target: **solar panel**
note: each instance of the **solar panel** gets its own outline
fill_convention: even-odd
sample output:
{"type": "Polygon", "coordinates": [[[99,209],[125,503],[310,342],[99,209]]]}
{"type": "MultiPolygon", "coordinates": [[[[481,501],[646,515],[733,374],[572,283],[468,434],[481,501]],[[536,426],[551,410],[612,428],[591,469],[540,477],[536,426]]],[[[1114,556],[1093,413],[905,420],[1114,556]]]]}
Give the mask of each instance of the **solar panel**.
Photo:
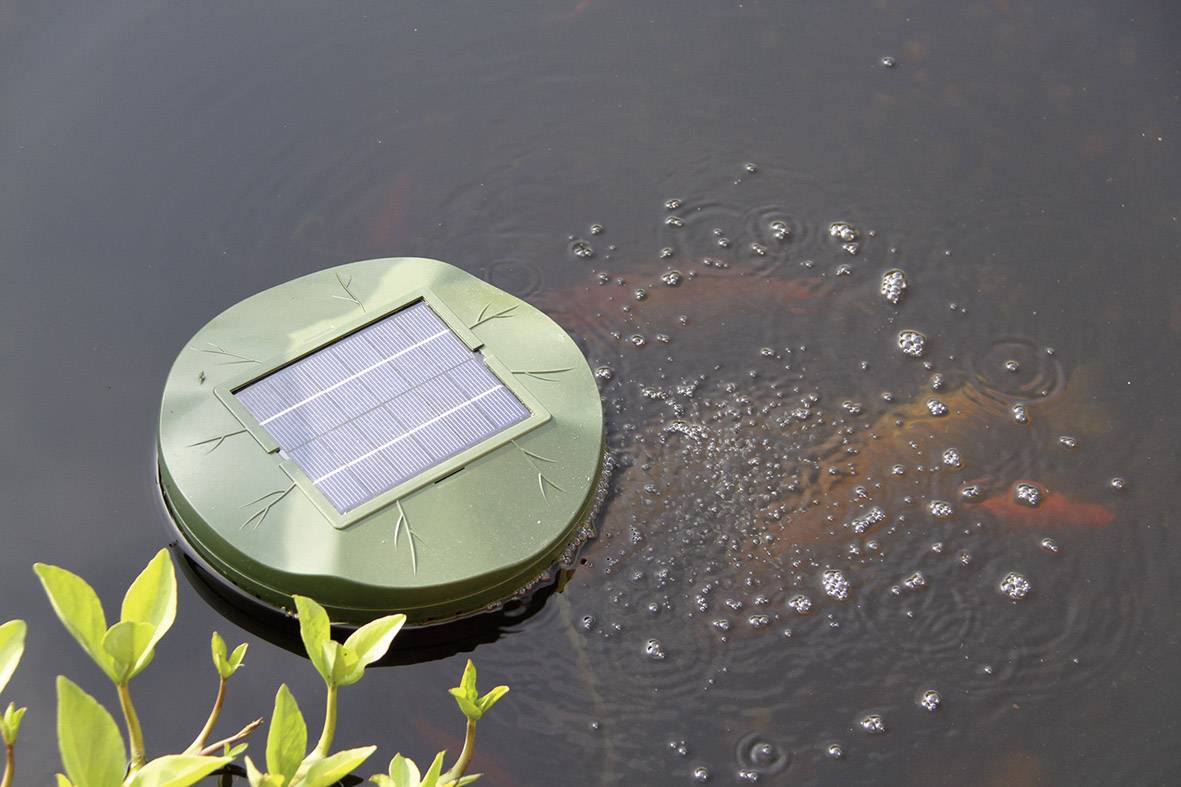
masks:
{"type": "Polygon", "coordinates": [[[478,353],[472,352],[423,300],[371,324],[233,393],[279,446],[282,454],[300,468],[340,513],[347,512],[529,417],[529,411],[484,362],[478,353]]]}

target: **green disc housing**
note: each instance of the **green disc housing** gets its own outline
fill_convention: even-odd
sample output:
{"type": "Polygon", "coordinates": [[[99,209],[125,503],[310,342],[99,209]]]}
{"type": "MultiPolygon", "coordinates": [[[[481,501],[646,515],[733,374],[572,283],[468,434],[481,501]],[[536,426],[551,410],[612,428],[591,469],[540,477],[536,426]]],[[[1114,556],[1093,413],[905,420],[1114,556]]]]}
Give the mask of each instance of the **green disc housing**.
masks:
{"type": "Polygon", "coordinates": [[[228,583],[271,606],[290,610],[292,594],[310,595],[326,607],[335,622],[357,624],[390,612],[405,612],[413,624],[439,622],[484,610],[521,593],[585,538],[593,510],[602,497],[603,413],[594,376],[576,345],[558,325],[531,305],[449,264],[425,258],[389,258],[356,262],[311,274],[266,290],[230,307],[199,330],[174,361],[163,392],[158,439],[158,472],[165,503],[186,545],[228,583]]]}

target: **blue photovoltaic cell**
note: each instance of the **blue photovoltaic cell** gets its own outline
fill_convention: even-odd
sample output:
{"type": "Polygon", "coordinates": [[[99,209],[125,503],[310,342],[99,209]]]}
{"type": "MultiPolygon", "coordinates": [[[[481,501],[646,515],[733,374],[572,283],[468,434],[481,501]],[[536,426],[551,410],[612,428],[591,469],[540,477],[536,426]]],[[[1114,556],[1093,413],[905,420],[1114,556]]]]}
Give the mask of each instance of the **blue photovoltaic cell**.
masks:
{"type": "Polygon", "coordinates": [[[279,445],[282,452],[304,472],[342,514],[528,417],[529,410],[475,354],[450,330],[426,303],[420,301],[364,328],[240,390],[234,395],[279,445]]]}

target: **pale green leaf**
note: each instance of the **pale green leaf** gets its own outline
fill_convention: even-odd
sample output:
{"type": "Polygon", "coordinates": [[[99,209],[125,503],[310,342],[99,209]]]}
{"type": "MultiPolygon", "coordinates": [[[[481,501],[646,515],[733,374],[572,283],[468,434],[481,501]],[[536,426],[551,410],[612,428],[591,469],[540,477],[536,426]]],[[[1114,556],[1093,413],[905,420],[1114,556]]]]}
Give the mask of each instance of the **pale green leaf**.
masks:
{"type": "Polygon", "coordinates": [[[311,598],[295,595],[293,599],[295,603],[299,620],[301,637],[309,658],[327,684],[331,685],[332,673],[331,665],[327,662],[323,645],[331,640],[329,617],[325,610],[311,598]]]}
{"type": "Polygon", "coordinates": [[[69,571],[53,565],[35,563],[34,567],[55,612],[65,627],[109,678],[115,680],[109,659],[102,647],[102,640],[107,631],[107,623],[99,598],[93,589],[85,580],[69,571]]]}
{"type": "Polygon", "coordinates": [[[299,783],[299,787],[330,787],[364,763],[376,749],[376,745],[346,750],[317,760],[308,767],[303,778],[299,783]]]}
{"type": "MultiPolygon", "coordinates": [[[[347,638],[344,645],[357,654],[359,671],[363,672],[364,668],[382,658],[388,650],[393,640],[406,622],[406,617],[403,613],[379,618],[360,627],[347,638]]],[[[358,673],[357,680],[361,679],[358,673]]]]}
{"type": "Polygon", "coordinates": [[[154,638],[154,629],[150,623],[128,620],[114,624],[103,637],[102,646],[109,659],[114,678],[116,683],[124,683],[136,674],[148,663],[143,660],[144,654],[152,645],[154,638]]]}
{"type": "Polygon", "coordinates": [[[228,743],[223,748],[223,756],[232,759],[234,759],[245,752],[248,748],[249,744],[245,742],[237,744],[231,747],[228,743]]]}
{"type": "Polygon", "coordinates": [[[64,774],[58,773],[56,776],[56,783],[57,787],[75,787],[64,774]]]}
{"type": "Polygon", "coordinates": [[[421,787],[438,787],[439,779],[441,774],[445,752],[442,751],[437,754],[428,770],[421,780],[421,787]]]}
{"type": "Polygon", "coordinates": [[[388,779],[394,787],[419,787],[421,780],[421,774],[415,762],[399,753],[390,761],[388,779]]]}
{"type": "Polygon", "coordinates": [[[282,776],[270,774],[264,774],[260,772],[249,757],[245,757],[245,762],[248,782],[251,787],[283,787],[286,781],[282,776]]]}
{"type": "Polygon", "coordinates": [[[402,787],[386,774],[375,774],[370,777],[370,781],[376,784],[380,787],[402,787]]]}
{"type": "Polygon", "coordinates": [[[494,688],[477,700],[477,705],[482,713],[486,713],[496,702],[509,692],[509,687],[505,685],[501,685],[494,688]]]}
{"type": "Polygon", "coordinates": [[[0,720],[0,735],[7,745],[14,745],[18,736],[21,724],[27,708],[23,707],[17,708],[15,703],[10,702],[0,720]]]}
{"type": "Polygon", "coordinates": [[[0,625],[0,693],[5,688],[18,665],[24,650],[27,626],[24,620],[15,619],[0,625]]]}
{"type": "Polygon", "coordinates": [[[482,717],[482,712],[475,703],[469,698],[464,690],[458,686],[447,691],[454,697],[462,713],[471,721],[477,721],[482,717]]]}
{"type": "Polygon", "coordinates": [[[189,787],[230,762],[230,758],[180,754],[163,756],[148,763],[132,777],[129,787],[189,787]]]}
{"type": "Polygon", "coordinates": [[[120,787],[127,764],[127,755],[123,740],[114,720],[106,709],[92,697],[62,675],[57,677],[57,732],[62,763],[71,782],[82,787],[120,787]]]}
{"type": "Polygon", "coordinates": [[[282,684],[276,694],[274,708],[268,732],[266,751],[266,765],[269,773],[283,776],[285,780],[290,780],[295,774],[306,753],[307,747],[307,730],[304,718],[295,699],[286,685],[282,684]]]}
{"type": "Polygon", "coordinates": [[[477,674],[475,666],[471,659],[468,659],[460,683],[460,687],[470,699],[474,701],[477,695],[477,674]]]}
{"type": "Polygon", "coordinates": [[[476,781],[481,778],[482,774],[472,774],[470,775],[466,775],[457,780],[446,783],[440,787],[463,787],[476,781]]]}
{"type": "MultiPolygon", "coordinates": [[[[171,627],[175,619],[177,607],[177,586],[174,568],[168,548],[162,548],[132,583],[124,597],[121,613],[121,621],[135,621],[150,624],[153,628],[152,639],[144,654],[150,652],[171,627]]],[[[136,665],[133,674],[140,672],[148,664],[145,658],[141,663],[136,665]]]]}
{"type": "Polygon", "coordinates": [[[232,674],[242,665],[248,648],[248,643],[242,643],[235,648],[229,656],[228,663],[232,674]]]}
{"type": "Polygon", "coordinates": [[[227,652],[227,647],[224,638],[215,630],[211,636],[211,657],[216,669],[220,674],[222,671],[222,665],[226,662],[227,652]]]}
{"type": "Polygon", "coordinates": [[[240,644],[232,653],[227,656],[227,646],[220,634],[214,631],[211,642],[211,652],[214,665],[220,677],[224,680],[228,680],[237,670],[241,665],[247,649],[247,643],[240,644]]]}
{"type": "Polygon", "coordinates": [[[332,662],[332,684],[338,686],[345,686],[354,684],[359,681],[363,674],[365,668],[360,664],[358,655],[350,648],[339,643],[331,642],[335,648],[336,654],[332,662]]]}

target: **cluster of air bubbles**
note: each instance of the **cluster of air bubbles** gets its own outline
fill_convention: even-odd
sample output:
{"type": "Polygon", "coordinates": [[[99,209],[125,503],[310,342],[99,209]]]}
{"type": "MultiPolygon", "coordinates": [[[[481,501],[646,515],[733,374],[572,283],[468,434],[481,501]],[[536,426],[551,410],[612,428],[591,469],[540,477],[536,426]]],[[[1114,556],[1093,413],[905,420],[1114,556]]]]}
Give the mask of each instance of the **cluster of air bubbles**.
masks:
{"type": "Polygon", "coordinates": [[[682,205],[682,200],[678,198],[669,198],[665,200],[664,206],[667,210],[672,211],[679,209],[682,205]]]}
{"type": "Polygon", "coordinates": [[[863,407],[861,403],[853,400],[844,400],[841,404],[842,409],[851,415],[856,416],[862,414],[863,411],[863,407]]]}
{"type": "Polygon", "coordinates": [[[570,249],[575,256],[582,259],[588,259],[594,256],[594,250],[590,243],[581,239],[577,239],[571,242],[570,249]]]}
{"type": "Polygon", "coordinates": [[[938,372],[935,372],[930,375],[928,382],[929,387],[934,391],[938,391],[943,389],[945,385],[945,378],[943,374],[938,372]]]}
{"type": "Polygon", "coordinates": [[[1018,361],[1010,359],[1003,362],[1003,368],[1007,371],[1011,373],[1016,373],[1020,371],[1020,364],[1018,361]]]}
{"type": "Polygon", "coordinates": [[[945,519],[949,518],[953,515],[954,510],[950,503],[946,501],[937,499],[929,501],[928,508],[930,515],[937,519],[945,519]]]}
{"type": "Polygon", "coordinates": [[[921,357],[925,354],[926,348],[926,338],[924,334],[915,330],[908,329],[899,332],[897,339],[898,347],[902,353],[908,356],[916,358],[921,357]]]}
{"type": "Polygon", "coordinates": [[[918,705],[928,711],[934,711],[938,709],[942,702],[941,695],[935,689],[927,689],[920,694],[918,701],[918,705]]]}
{"type": "Polygon", "coordinates": [[[868,510],[850,521],[849,526],[855,533],[862,534],[875,525],[880,523],[886,519],[885,511],[880,506],[873,506],[868,510]]]}
{"type": "Polygon", "coordinates": [[[1024,576],[1015,572],[1008,572],[1001,580],[998,587],[1001,592],[1013,600],[1019,600],[1024,598],[1030,591],[1031,585],[1028,579],[1024,576]]]}
{"type": "Polygon", "coordinates": [[[593,615],[586,614],[582,617],[580,623],[581,627],[586,631],[590,631],[594,629],[596,624],[596,620],[593,615]]]}
{"type": "Polygon", "coordinates": [[[826,748],[826,752],[827,756],[833,759],[840,759],[845,755],[842,746],[838,743],[830,743],[826,748]]]}
{"type": "Polygon", "coordinates": [[[962,459],[959,451],[955,448],[946,448],[942,454],[942,460],[943,464],[949,467],[958,468],[962,466],[962,459]]]}
{"type": "Polygon", "coordinates": [[[841,571],[836,569],[827,569],[822,574],[822,588],[826,595],[837,600],[845,600],[848,598],[850,587],[849,581],[841,571]]]}
{"type": "Polygon", "coordinates": [[[945,416],[949,412],[947,405],[939,399],[933,398],[929,398],[926,402],[926,407],[931,416],[940,417],[945,416]]]}
{"type": "Polygon", "coordinates": [[[709,769],[703,766],[698,766],[693,769],[691,776],[694,782],[701,783],[709,782],[711,778],[711,773],[709,769]]]}
{"type": "Polygon", "coordinates": [[[764,245],[757,242],[752,242],[750,245],[750,251],[757,256],[766,256],[768,252],[767,248],[764,245]]]}
{"type": "Polygon", "coordinates": [[[656,639],[649,639],[645,644],[644,652],[647,658],[654,661],[660,661],[665,659],[666,655],[661,642],[656,639]]]}
{"type": "Polygon", "coordinates": [[[683,757],[687,756],[689,752],[687,742],[683,740],[673,740],[668,743],[669,748],[678,756],[683,757]]]}
{"type": "Polygon", "coordinates": [[[897,64],[896,59],[891,56],[884,56],[880,58],[880,65],[885,68],[894,68],[897,64]]]}
{"type": "Polygon", "coordinates": [[[1109,481],[1110,488],[1115,491],[1121,491],[1125,489],[1127,485],[1126,479],[1119,477],[1112,477],[1109,481]]]}
{"type": "Polygon", "coordinates": [[[731,246],[731,242],[730,238],[726,236],[723,229],[719,227],[717,227],[712,230],[713,235],[715,236],[717,245],[722,248],[728,248],[731,246]]]}
{"type": "Polygon", "coordinates": [[[595,368],[594,375],[596,378],[605,382],[609,382],[614,379],[615,374],[614,369],[608,366],[600,366],[595,368]]]}
{"type": "Polygon", "coordinates": [[[665,220],[665,225],[675,228],[679,228],[684,226],[684,221],[679,216],[673,215],[668,215],[665,220]]]}
{"type": "Polygon", "coordinates": [[[1015,499],[1018,503],[1031,507],[1035,507],[1039,505],[1042,499],[1042,491],[1037,485],[1025,482],[1016,484],[1014,491],[1015,499]]]}
{"type": "Polygon", "coordinates": [[[1075,437],[1067,435],[1062,435],[1058,437],[1058,443],[1062,446],[1068,449],[1073,449],[1077,447],[1079,441],[1075,437]]]}
{"type": "Polygon", "coordinates": [[[838,221],[830,224],[829,231],[830,237],[845,243],[856,241],[858,237],[858,232],[850,223],[843,221],[838,221]]]}
{"type": "Polygon", "coordinates": [[[646,338],[640,334],[632,334],[628,340],[631,344],[638,348],[641,348],[645,346],[647,342],[646,338]]]}
{"type": "Polygon", "coordinates": [[[646,290],[642,288],[638,288],[633,291],[633,296],[636,301],[642,301],[646,299],[648,294],[646,290]]]}
{"type": "Polygon", "coordinates": [[[790,226],[785,220],[780,219],[776,219],[769,222],[768,228],[772,237],[776,240],[781,242],[789,239],[792,233],[790,226]]]}
{"type": "Polygon", "coordinates": [[[1014,403],[1011,408],[1010,411],[1013,418],[1017,423],[1023,424],[1028,423],[1029,419],[1027,408],[1025,404],[1021,403],[1014,403]]]}
{"type": "Polygon", "coordinates": [[[914,591],[922,589],[926,587],[927,581],[924,575],[919,571],[915,571],[903,580],[903,585],[908,589],[914,591]]]}
{"type": "Polygon", "coordinates": [[[799,615],[806,615],[812,610],[812,601],[808,596],[801,594],[797,594],[788,599],[785,605],[799,615]]]}
{"type": "Polygon", "coordinates": [[[897,305],[904,295],[908,285],[906,274],[901,270],[896,268],[888,270],[881,276],[880,291],[883,298],[892,305],[897,305]]]}
{"type": "Polygon", "coordinates": [[[1040,540],[1040,545],[1041,549],[1051,554],[1056,554],[1060,551],[1060,547],[1054,539],[1047,537],[1040,540]]]}
{"type": "Polygon", "coordinates": [[[756,163],[750,162],[746,162],[743,166],[744,171],[749,174],[754,174],[758,172],[758,167],[756,163]]]}
{"type": "Polygon", "coordinates": [[[665,259],[672,258],[670,257],[674,256],[675,250],[671,247],[666,246],[661,248],[659,254],[660,258],[665,259]]]}
{"type": "Polygon", "coordinates": [[[880,735],[886,733],[886,726],[883,718],[880,714],[872,713],[863,717],[859,722],[859,724],[863,731],[872,735],[880,735]]]}
{"type": "Polygon", "coordinates": [[[978,501],[983,495],[983,488],[977,484],[966,484],[960,487],[960,498],[966,501],[978,501]]]}
{"type": "Polygon", "coordinates": [[[848,276],[852,274],[853,269],[851,265],[845,263],[837,266],[835,270],[835,275],[840,276],[848,276]]]}
{"type": "Polygon", "coordinates": [[[590,235],[599,235],[603,233],[605,228],[602,224],[595,223],[590,225],[589,229],[590,235]]]}

